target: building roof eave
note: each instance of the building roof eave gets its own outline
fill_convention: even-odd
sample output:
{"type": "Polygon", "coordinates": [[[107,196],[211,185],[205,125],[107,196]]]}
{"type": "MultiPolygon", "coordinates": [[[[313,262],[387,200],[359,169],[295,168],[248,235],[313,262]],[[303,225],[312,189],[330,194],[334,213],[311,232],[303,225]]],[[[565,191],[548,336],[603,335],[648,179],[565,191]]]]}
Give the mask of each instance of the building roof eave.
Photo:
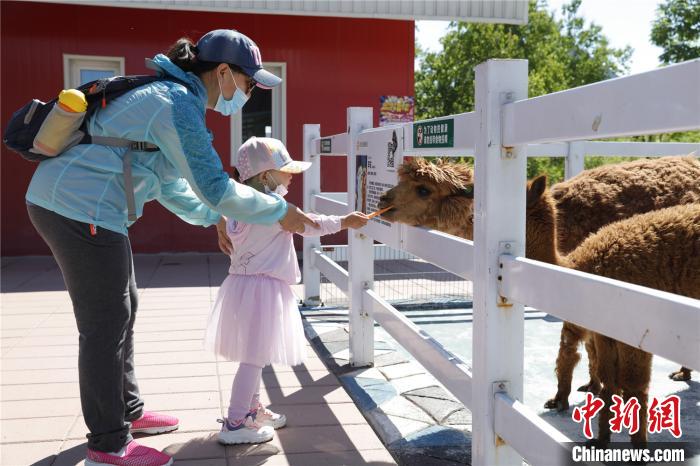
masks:
{"type": "Polygon", "coordinates": [[[417,0],[413,1],[401,0],[380,0],[374,1],[352,0],[304,0],[292,1],[270,0],[40,0],[46,3],[57,3],[99,6],[171,10],[204,11],[235,13],[338,17],[385,19],[402,20],[440,20],[516,24],[526,24],[528,17],[528,0],[417,0]]]}

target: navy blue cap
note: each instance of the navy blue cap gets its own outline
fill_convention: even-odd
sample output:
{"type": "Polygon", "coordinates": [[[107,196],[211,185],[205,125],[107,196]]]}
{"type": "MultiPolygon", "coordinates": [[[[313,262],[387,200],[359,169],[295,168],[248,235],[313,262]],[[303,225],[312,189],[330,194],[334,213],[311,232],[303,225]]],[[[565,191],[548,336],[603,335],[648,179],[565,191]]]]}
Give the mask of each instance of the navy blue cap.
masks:
{"type": "Polygon", "coordinates": [[[281,83],[282,79],[263,69],[261,55],[258,47],[252,40],[240,32],[229,29],[218,29],[209,32],[201,37],[196,45],[198,50],[198,58],[203,61],[228,63],[236,65],[242,68],[246,74],[254,79],[260,87],[267,88],[275,87],[281,83]]]}

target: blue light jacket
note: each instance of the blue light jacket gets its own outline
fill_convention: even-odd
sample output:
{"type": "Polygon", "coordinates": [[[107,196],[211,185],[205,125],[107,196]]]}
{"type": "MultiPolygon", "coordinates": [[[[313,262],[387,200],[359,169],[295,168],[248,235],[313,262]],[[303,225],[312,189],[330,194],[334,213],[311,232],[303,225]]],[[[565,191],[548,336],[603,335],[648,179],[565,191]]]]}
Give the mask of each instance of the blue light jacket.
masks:
{"type": "MultiPolygon", "coordinates": [[[[268,195],[230,179],[212,145],[213,137],[205,125],[207,93],[202,81],[193,73],[186,73],[160,53],[153,60],[153,65],[162,73],[188,83],[188,87],[169,81],[157,81],[135,89],[113,100],[103,109],[98,110],[87,124],[90,135],[113,137],[152,143],[159,147],[159,152],[132,152],[132,170],[137,217],[141,217],[144,203],[154,199],[188,223],[205,226],[217,223],[222,215],[247,223],[272,225],[287,213],[287,204],[282,198],[268,195]]],[[[26,193],[26,201],[78,221],[89,223],[127,235],[127,228],[134,223],[128,221],[122,162],[126,149],[93,144],[77,145],[55,158],[42,161],[37,168],[26,193]]]]}

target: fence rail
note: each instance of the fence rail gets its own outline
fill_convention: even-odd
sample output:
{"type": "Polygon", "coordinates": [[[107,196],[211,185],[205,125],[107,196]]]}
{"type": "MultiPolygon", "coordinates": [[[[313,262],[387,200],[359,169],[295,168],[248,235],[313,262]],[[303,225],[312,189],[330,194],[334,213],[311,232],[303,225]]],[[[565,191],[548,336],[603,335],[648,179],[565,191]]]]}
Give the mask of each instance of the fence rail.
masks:
{"type": "Polygon", "coordinates": [[[321,154],[327,156],[347,156],[349,139],[347,133],[340,133],[332,136],[315,138],[313,141],[314,150],[315,154],[321,154]]]}
{"type": "Polygon", "coordinates": [[[365,307],[372,310],[374,320],[380,325],[425,367],[429,369],[430,373],[437,379],[460,400],[471,400],[471,385],[472,379],[471,370],[468,365],[455,355],[448,351],[426,332],[422,330],[401,313],[371,290],[364,290],[363,297],[365,307]]]}
{"type": "Polygon", "coordinates": [[[692,130],[700,127],[700,116],[697,112],[698,101],[697,90],[700,79],[700,59],[686,62],[639,74],[609,80],[547,95],[518,101],[503,106],[503,144],[507,146],[581,139],[618,137],[692,130]]]}
{"type": "Polygon", "coordinates": [[[558,464],[569,440],[520,402],[523,392],[524,303],[695,369],[700,369],[700,335],[700,301],[525,259],[524,249],[526,157],[566,157],[566,176],[571,177],[583,170],[585,155],[661,156],[700,152],[700,144],[636,143],[586,141],[563,142],[572,140],[700,129],[700,99],[691,99],[700,81],[700,59],[629,77],[616,79],[527,100],[527,62],[522,60],[491,60],[476,67],[476,112],[381,128],[371,128],[371,109],[348,108],[348,134],[320,138],[320,125],[304,125],[304,159],[313,161],[326,154],[348,154],[348,195],[320,193],[320,166],[305,172],[305,206],[326,214],[344,214],[354,209],[354,177],[358,145],[370,145],[373,137],[395,135],[401,156],[475,156],[475,243],[438,232],[402,225],[395,234],[372,224],[349,235],[349,273],[322,255],[318,240],[304,238],[304,279],[307,299],[317,296],[320,271],[350,296],[350,364],[361,366],[373,363],[372,319],[377,321],[473,413],[473,464],[520,464],[523,457],[531,464],[558,464]],[[402,315],[373,291],[371,268],[373,258],[372,239],[406,251],[474,283],[474,329],[472,369],[402,315]],[[413,133],[425,123],[442,123],[455,126],[451,148],[419,148],[413,133]]]}
{"type": "Polygon", "coordinates": [[[347,294],[349,289],[348,283],[349,281],[349,276],[348,272],[337,264],[337,263],[326,256],[320,250],[314,249],[314,266],[343,292],[347,294]]]}
{"type": "Polygon", "coordinates": [[[502,294],[565,320],[624,342],[630,345],[690,367],[700,367],[700,316],[698,300],[535,261],[505,255],[501,257],[502,271],[502,294]]]}

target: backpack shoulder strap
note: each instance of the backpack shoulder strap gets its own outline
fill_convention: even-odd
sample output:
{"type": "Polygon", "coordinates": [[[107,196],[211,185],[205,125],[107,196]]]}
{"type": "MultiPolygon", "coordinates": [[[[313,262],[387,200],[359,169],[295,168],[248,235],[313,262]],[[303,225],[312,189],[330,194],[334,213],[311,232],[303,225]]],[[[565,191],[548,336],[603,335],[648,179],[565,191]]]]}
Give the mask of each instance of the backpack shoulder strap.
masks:
{"type": "MultiPolygon", "coordinates": [[[[98,80],[86,84],[79,89],[85,94],[88,101],[88,108],[85,121],[99,108],[105,107],[107,102],[133,89],[155,81],[170,81],[179,83],[190,89],[188,84],[178,79],[169,76],[141,75],[132,75],[130,76],[120,76],[98,80]],[[96,100],[101,100],[101,105],[96,105],[96,100]]],[[[89,143],[117,147],[124,147],[128,148],[123,157],[123,169],[125,194],[129,221],[137,221],[131,164],[132,152],[143,151],[150,152],[160,150],[156,145],[142,141],[133,141],[121,138],[101,136],[91,136],[84,130],[85,135],[81,143],[89,143]]]]}
{"type": "Polygon", "coordinates": [[[159,149],[156,145],[145,142],[137,142],[119,138],[100,136],[94,136],[91,138],[93,144],[105,145],[115,147],[129,147],[123,158],[123,163],[124,185],[128,216],[129,221],[136,221],[137,219],[135,208],[135,199],[131,163],[132,152],[137,151],[158,151],[159,149]]]}

